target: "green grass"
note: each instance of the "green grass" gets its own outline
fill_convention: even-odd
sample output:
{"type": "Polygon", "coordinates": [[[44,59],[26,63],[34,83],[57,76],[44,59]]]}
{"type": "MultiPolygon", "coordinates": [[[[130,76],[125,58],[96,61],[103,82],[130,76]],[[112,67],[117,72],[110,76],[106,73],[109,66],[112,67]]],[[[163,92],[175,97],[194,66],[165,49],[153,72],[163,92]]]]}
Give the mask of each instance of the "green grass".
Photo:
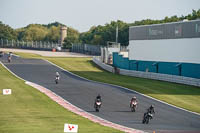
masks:
{"type": "Polygon", "coordinates": [[[21,80],[15,77],[11,74],[0,64],[0,133],[64,133],[64,123],[79,124],[79,133],[106,133],[110,132],[115,133],[121,132],[120,131],[94,123],[67,110],[62,107],[55,102],[50,99],[45,95],[37,90],[27,85],[21,80]],[[8,88],[12,89],[12,95],[2,95],[2,89],[8,88]]]}
{"type": "Polygon", "coordinates": [[[44,57],[38,54],[27,53],[15,52],[15,54],[21,56],[19,57],[28,58],[38,58],[36,59],[41,58],[42,58],[44,57]]]}
{"type": "MultiPolygon", "coordinates": [[[[132,89],[144,94],[151,96],[155,98],[166,102],[174,105],[180,107],[184,108],[188,110],[200,113],[200,87],[196,87],[192,86],[179,84],[153,80],[148,79],[138,78],[128,76],[118,75],[109,72],[103,71],[105,70],[100,69],[93,63],[91,58],[53,58],[43,57],[39,56],[39,58],[43,58],[48,60],[76,74],[89,79],[97,81],[109,83],[118,85],[126,87],[130,89],[132,89]]],[[[21,56],[26,57],[31,57],[27,54],[17,53],[21,56]]]]}

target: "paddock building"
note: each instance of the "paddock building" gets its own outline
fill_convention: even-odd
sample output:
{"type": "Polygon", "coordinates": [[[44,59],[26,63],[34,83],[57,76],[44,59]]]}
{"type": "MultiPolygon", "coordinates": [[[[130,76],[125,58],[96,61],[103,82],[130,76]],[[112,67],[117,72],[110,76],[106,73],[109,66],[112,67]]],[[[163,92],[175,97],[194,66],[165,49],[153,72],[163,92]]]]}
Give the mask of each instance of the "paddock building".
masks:
{"type": "Polygon", "coordinates": [[[191,21],[186,21],[171,23],[140,26],[135,26],[129,27],[129,36],[128,57],[124,57],[117,52],[113,53],[113,65],[119,68],[138,71],[150,72],[182,76],[196,78],[200,79],[200,20],[193,20],[191,21]]]}

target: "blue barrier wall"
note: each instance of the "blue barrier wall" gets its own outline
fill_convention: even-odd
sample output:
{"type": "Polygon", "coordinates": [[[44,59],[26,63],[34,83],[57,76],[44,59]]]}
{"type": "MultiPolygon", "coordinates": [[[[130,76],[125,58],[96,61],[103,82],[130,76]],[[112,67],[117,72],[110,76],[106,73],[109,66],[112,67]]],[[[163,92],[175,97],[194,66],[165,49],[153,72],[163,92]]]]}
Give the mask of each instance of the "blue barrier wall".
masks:
{"type": "Polygon", "coordinates": [[[148,61],[132,60],[127,59],[129,58],[125,58],[121,55],[120,55],[116,52],[114,52],[113,55],[113,66],[118,68],[130,70],[140,71],[144,71],[152,72],[156,73],[156,72],[164,74],[177,75],[182,76],[195,78],[199,78],[200,80],[200,64],[187,63],[169,62],[160,62],[148,61]]]}
{"type": "Polygon", "coordinates": [[[153,65],[154,62],[148,61],[137,61],[139,62],[138,66],[138,70],[141,71],[154,72],[156,72],[156,70],[154,66],[153,65]]]}
{"type": "Polygon", "coordinates": [[[179,71],[179,67],[177,65],[180,63],[166,62],[159,62],[158,68],[159,66],[158,71],[158,73],[167,74],[176,75],[180,75],[179,71]]]}
{"type": "Polygon", "coordinates": [[[185,63],[183,63],[182,66],[182,75],[187,77],[200,78],[200,64],[185,63]]]}

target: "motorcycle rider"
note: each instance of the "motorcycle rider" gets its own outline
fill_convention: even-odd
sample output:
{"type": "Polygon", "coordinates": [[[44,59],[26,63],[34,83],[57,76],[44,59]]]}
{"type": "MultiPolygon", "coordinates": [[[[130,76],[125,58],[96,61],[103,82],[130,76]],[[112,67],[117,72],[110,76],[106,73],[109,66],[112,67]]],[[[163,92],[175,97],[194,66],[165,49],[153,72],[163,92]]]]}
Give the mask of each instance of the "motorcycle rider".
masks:
{"type": "Polygon", "coordinates": [[[57,71],[56,73],[56,79],[55,80],[56,84],[57,84],[60,78],[60,75],[57,71]]]}
{"type": "MultiPolygon", "coordinates": [[[[95,100],[94,106],[95,108],[96,104],[97,101],[102,102],[100,94],[98,94],[95,100]]],[[[101,106],[101,105],[100,104],[100,106],[101,106]]]]}
{"type": "Polygon", "coordinates": [[[133,102],[139,103],[138,102],[135,96],[133,98],[132,96],[130,103],[130,107],[131,107],[133,102]]]}
{"type": "Polygon", "coordinates": [[[8,58],[8,62],[11,62],[12,53],[10,52],[9,51],[8,58]]]}
{"type": "Polygon", "coordinates": [[[95,101],[97,101],[99,99],[101,102],[101,98],[100,94],[98,94],[95,101]]]}
{"type": "Polygon", "coordinates": [[[57,71],[56,74],[56,78],[58,78],[59,80],[60,76],[60,75],[57,71]]]}
{"type": "Polygon", "coordinates": [[[155,114],[154,106],[152,104],[147,110],[148,113],[155,114]]]}
{"type": "Polygon", "coordinates": [[[152,104],[147,110],[146,114],[145,112],[144,115],[144,119],[145,117],[148,113],[152,114],[151,120],[152,118],[153,120],[153,114],[155,114],[154,106],[152,104]]]}

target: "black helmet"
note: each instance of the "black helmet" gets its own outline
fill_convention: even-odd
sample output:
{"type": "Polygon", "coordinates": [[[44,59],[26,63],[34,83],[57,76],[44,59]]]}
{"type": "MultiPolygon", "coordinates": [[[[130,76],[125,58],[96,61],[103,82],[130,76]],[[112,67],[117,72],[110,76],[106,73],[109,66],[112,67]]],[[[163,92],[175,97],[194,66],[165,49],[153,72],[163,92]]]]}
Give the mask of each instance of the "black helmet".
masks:
{"type": "Polygon", "coordinates": [[[151,105],[150,108],[154,108],[154,105],[151,105]]]}
{"type": "Polygon", "coordinates": [[[100,93],[99,95],[98,93],[97,98],[101,98],[100,93]]]}

